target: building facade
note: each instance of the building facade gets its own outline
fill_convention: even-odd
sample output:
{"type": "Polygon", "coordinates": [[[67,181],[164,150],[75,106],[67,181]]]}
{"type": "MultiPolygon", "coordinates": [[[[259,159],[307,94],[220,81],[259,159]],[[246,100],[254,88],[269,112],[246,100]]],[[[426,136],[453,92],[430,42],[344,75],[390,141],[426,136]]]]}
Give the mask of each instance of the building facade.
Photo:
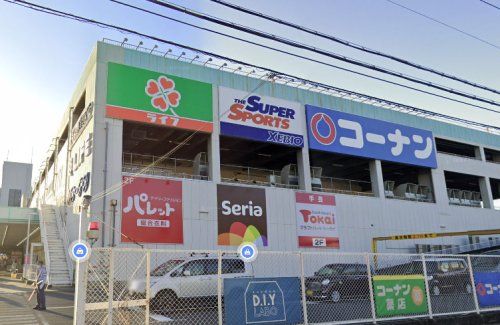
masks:
{"type": "MultiPolygon", "coordinates": [[[[446,232],[500,228],[500,210],[495,210],[495,201],[500,198],[500,135],[369,105],[347,99],[276,83],[269,79],[258,79],[230,72],[99,42],[92,53],[63,118],[50,154],[33,192],[32,207],[47,204],[64,208],[70,239],[77,239],[76,223],[78,207],[84,195],[91,195],[90,219],[101,223],[98,245],[135,246],[137,242],[149,247],[180,249],[222,249],[252,240],[263,249],[292,251],[303,250],[370,251],[373,237],[420,233],[431,234],[446,232]]],[[[463,236],[404,240],[385,243],[378,251],[414,252],[417,244],[440,245],[463,245],[469,238],[463,236]]]]}
{"type": "Polygon", "coordinates": [[[31,195],[32,165],[32,164],[23,163],[7,161],[3,161],[2,182],[2,187],[0,190],[0,206],[4,206],[19,207],[23,206],[23,197],[26,201],[31,195]]]}

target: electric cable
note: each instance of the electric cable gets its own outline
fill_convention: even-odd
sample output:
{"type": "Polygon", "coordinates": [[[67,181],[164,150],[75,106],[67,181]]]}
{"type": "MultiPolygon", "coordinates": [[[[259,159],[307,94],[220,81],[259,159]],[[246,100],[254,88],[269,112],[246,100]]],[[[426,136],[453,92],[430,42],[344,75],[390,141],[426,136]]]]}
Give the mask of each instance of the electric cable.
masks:
{"type": "Polygon", "coordinates": [[[434,18],[422,13],[410,8],[391,0],[385,0],[388,2],[407,10],[411,12],[421,16],[427,19],[435,22],[448,28],[456,31],[467,36],[477,40],[483,43],[491,46],[499,50],[500,50],[500,46],[497,45],[485,40],[451,25],[448,24],[434,18]]]}
{"type": "Polygon", "coordinates": [[[403,79],[429,87],[434,88],[460,96],[479,101],[500,107],[500,103],[493,100],[466,93],[455,89],[434,83],[411,76],[361,61],[311,46],[265,32],[224,20],[195,11],[188,8],[176,5],[166,1],[150,0],[144,0],[167,8],[204,20],[223,26],[253,35],[269,40],[277,42],[332,58],[344,62],[403,79]]]}
{"type": "Polygon", "coordinates": [[[210,1],[241,12],[264,19],[302,31],[315,36],[330,40],[349,47],[368,53],[389,59],[405,65],[425,71],[456,81],[484,90],[499,94],[500,94],[500,91],[465,79],[460,77],[436,70],[402,58],[363,46],[331,35],[284,20],[253,10],[227,2],[223,0],[210,0],[210,1]]]}
{"type": "Polygon", "coordinates": [[[499,10],[500,10],[500,7],[497,6],[491,3],[484,0],[479,0],[482,2],[499,10]]]}
{"type": "Polygon", "coordinates": [[[444,99],[493,112],[500,112],[495,110],[449,97],[438,94],[420,89],[400,83],[377,77],[357,71],[342,67],[322,61],[311,58],[287,51],[275,48],[235,36],[197,25],[164,15],[153,11],[116,0],[108,0],[110,1],[123,6],[134,9],[173,21],[182,24],[201,30],[223,36],[249,44],[270,50],[295,57],[337,69],[355,74],[372,79],[394,85],[433,96],[444,99]]]}
{"type": "Polygon", "coordinates": [[[22,0],[3,0],[3,1],[27,8],[31,10],[37,11],[97,26],[103,28],[115,30],[125,34],[130,34],[156,41],[162,43],[186,49],[191,51],[242,65],[248,66],[253,68],[271,72],[282,78],[286,78],[290,80],[298,80],[308,84],[337,92],[359,97],[373,102],[403,109],[414,113],[443,119],[488,130],[494,130],[500,133],[500,126],[492,125],[464,119],[440,113],[434,112],[408,105],[353,91],[310,80],[281,72],[265,67],[247,63],[242,61],[204,50],[199,49],[150,35],[126,28],[68,13],[22,0]]]}

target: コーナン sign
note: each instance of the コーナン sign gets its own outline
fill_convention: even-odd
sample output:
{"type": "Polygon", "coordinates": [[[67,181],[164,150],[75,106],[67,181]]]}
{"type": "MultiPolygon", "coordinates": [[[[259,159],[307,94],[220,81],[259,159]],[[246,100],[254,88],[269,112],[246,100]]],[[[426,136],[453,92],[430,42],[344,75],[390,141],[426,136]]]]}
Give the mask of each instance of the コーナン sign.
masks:
{"type": "Polygon", "coordinates": [[[122,192],[122,223],[121,230],[122,234],[121,242],[129,242],[133,241],[145,243],[183,243],[182,197],[182,182],[173,180],[163,180],[151,178],[124,176],[123,179],[124,184],[122,192]]]}
{"type": "Polygon", "coordinates": [[[244,242],[251,242],[258,246],[268,246],[266,203],[265,190],[256,188],[232,186],[217,184],[218,222],[218,245],[238,246],[244,242]]]}
{"type": "Polygon", "coordinates": [[[247,92],[223,87],[219,87],[219,111],[221,123],[221,134],[249,139],[258,141],[275,143],[298,147],[303,147],[303,110],[300,103],[288,101],[276,98],[254,94],[249,94],[247,92]]]}
{"type": "Polygon", "coordinates": [[[341,112],[335,110],[306,105],[306,111],[308,130],[308,139],[310,149],[364,157],[433,168],[437,168],[436,154],[432,132],[425,130],[341,112]]]}

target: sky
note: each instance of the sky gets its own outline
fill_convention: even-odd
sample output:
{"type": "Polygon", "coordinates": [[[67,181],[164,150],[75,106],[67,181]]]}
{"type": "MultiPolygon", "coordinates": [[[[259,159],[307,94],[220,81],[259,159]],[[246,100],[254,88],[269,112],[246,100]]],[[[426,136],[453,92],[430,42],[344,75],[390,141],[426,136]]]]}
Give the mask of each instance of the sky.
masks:
{"type": "MultiPolygon", "coordinates": [[[[142,40],[147,48],[159,45],[159,50],[166,50],[167,46],[130,35],[32,11],[0,0],[0,160],[32,162],[36,173],[60,124],[64,112],[96,41],[107,38],[121,41],[126,36],[133,45],[142,40]]],[[[500,49],[490,46],[410,12],[385,0],[272,0],[255,0],[251,1],[227,0],[234,3],[344,39],[500,90],[500,49]]],[[[251,63],[327,84],[478,122],[500,126],[500,115],[388,85],[338,70],[255,47],[133,10],[105,0],[40,1],[31,0],[36,3],[87,17],[104,21],[251,63]]],[[[319,38],[220,6],[207,0],[172,0],[174,3],[314,46],[481,96],[500,102],[500,96],[438,77],[319,38]]],[[[500,46],[500,11],[477,0],[442,0],[438,1],[394,0],[399,3],[500,46]]],[[[322,56],[213,25],[144,1],[122,0],[167,15],[267,45],[395,81],[397,79],[342,63],[322,56]]],[[[500,0],[489,0],[499,6],[500,0]]]]}

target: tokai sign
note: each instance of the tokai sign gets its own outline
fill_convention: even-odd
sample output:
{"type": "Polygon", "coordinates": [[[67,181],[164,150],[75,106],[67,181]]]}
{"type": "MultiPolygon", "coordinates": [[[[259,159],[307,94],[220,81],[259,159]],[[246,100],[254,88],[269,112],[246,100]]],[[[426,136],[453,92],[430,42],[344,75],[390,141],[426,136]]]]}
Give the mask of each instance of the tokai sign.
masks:
{"type": "Polygon", "coordinates": [[[402,125],[364,117],[309,105],[306,105],[306,114],[307,118],[309,147],[312,149],[350,155],[396,162],[433,168],[437,168],[436,154],[432,132],[402,125]]]}
{"type": "Polygon", "coordinates": [[[109,62],[108,70],[106,117],[137,121],[171,127],[194,130],[205,132],[212,132],[212,122],[213,118],[212,105],[212,86],[206,83],[133,67],[109,62]]]}

